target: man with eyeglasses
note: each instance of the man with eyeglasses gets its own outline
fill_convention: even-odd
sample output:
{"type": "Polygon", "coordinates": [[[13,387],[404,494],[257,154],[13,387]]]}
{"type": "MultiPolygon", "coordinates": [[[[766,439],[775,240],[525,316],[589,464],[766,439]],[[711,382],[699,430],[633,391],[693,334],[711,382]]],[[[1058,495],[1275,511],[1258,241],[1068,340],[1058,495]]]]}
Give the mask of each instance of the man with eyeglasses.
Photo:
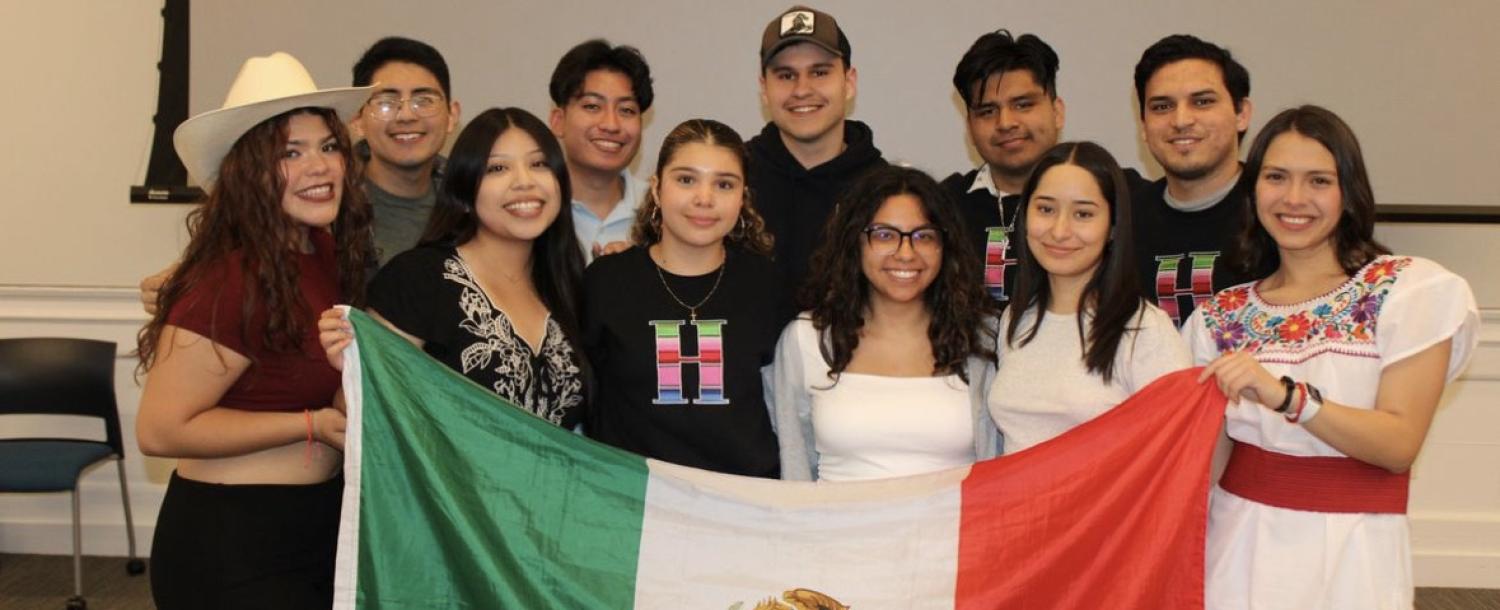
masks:
{"type": "Polygon", "coordinates": [[[460,119],[460,104],[452,99],[448,68],[442,55],[429,44],[407,38],[388,37],[375,42],[353,66],[353,86],[376,86],[370,100],[350,123],[355,136],[365,138],[359,152],[366,155],[365,188],[372,207],[376,251],[381,265],[397,254],[416,245],[434,205],[442,164],[439,153],[460,119]]]}

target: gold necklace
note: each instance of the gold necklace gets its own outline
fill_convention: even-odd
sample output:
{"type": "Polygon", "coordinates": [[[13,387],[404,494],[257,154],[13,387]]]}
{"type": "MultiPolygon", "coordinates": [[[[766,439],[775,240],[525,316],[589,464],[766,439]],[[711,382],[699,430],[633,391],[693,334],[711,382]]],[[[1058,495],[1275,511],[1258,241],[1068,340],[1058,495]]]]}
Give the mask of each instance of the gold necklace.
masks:
{"type": "MultiPolygon", "coordinates": [[[[672,299],[681,306],[689,310],[691,323],[696,321],[696,310],[704,305],[715,293],[721,282],[727,263],[727,251],[725,260],[721,263],[714,283],[709,292],[697,304],[689,305],[679,298],[667,283],[661,265],[652,260],[658,276],[665,290],[672,299]]],[[[648,249],[648,259],[650,254],[648,249]]]]}

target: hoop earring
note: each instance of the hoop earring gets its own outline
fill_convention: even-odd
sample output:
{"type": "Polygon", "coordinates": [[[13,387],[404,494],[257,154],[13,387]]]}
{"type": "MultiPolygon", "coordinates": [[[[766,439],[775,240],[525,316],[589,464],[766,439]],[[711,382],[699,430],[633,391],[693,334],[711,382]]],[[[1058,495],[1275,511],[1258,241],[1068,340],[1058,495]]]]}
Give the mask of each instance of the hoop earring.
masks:
{"type": "Polygon", "coordinates": [[[734,227],[728,235],[728,238],[735,241],[740,241],[744,240],[747,232],[746,223],[743,216],[739,216],[734,227]]]}

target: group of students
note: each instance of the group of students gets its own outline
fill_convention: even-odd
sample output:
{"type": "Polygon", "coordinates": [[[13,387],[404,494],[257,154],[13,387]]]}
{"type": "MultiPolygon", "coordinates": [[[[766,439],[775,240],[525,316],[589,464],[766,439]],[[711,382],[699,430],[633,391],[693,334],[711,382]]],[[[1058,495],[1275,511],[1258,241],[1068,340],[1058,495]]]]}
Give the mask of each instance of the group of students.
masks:
{"type": "Polygon", "coordinates": [[[748,143],[720,121],[689,119],[666,134],[652,176],[642,184],[625,171],[639,144],[640,114],[651,106],[650,71],[635,50],[590,40],[559,61],[547,122],[520,108],[489,108],[465,124],[445,161],[436,156],[459,114],[437,51],[409,39],[382,39],[355,66],[355,87],[319,91],[297,61],[283,53],[246,62],[223,108],[185,121],[175,138],[180,156],[210,195],[188,218],[192,238],[177,266],[143,283],[154,316],[139,338],[146,381],[137,428],[143,453],[178,458],[153,540],[153,592],[159,608],[324,607],[330,603],[344,425],[337,369],[353,336],[336,303],[358,306],[442,363],[546,421],[639,454],[722,473],[843,482],[932,472],[1037,446],[1110,409],[1163,374],[1196,365],[1232,399],[1226,415],[1233,456],[1212,497],[1207,560],[1208,608],[1399,608],[1412,606],[1405,473],[1418,453],[1442,390],[1473,351],[1478,317],[1465,281],[1426,259],[1394,256],[1373,239],[1374,202],[1356,138],[1343,120],[1315,105],[1282,111],[1257,136],[1242,166],[1237,145],[1249,123],[1248,74],[1221,48],[1189,36],[1169,36],[1145,52],[1135,75],[1146,142],[1168,177],[1150,184],[1093,142],[1059,142],[1065,109],[1056,89],[1057,54],[1034,35],[984,34],[963,57],[954,77],[983,166],[940,183],[921,171],[885,164],[866,125],[843,118],[855,79],[848,39],[830,15],[795,6],[768,23],[761,42],[762,94],[772,121],[748,143]],[[388,226],[430,207],[419,233],[388,226]],[[357,148],[341,118],[366,139],[357,148]]]}

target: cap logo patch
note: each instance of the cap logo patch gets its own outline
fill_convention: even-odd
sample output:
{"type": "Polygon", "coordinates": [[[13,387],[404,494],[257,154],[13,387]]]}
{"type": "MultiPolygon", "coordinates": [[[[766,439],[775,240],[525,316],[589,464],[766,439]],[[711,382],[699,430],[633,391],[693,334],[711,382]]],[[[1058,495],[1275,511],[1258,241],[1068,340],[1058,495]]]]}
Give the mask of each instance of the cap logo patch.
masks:
{"type": "Polygon", "coordinates": [[[780,28],[780,37],[785,37],[795,35],[811,35],[814,31],[814,16],[812,12],[808,11],[793,11],[782,16],[780,28]]]}

